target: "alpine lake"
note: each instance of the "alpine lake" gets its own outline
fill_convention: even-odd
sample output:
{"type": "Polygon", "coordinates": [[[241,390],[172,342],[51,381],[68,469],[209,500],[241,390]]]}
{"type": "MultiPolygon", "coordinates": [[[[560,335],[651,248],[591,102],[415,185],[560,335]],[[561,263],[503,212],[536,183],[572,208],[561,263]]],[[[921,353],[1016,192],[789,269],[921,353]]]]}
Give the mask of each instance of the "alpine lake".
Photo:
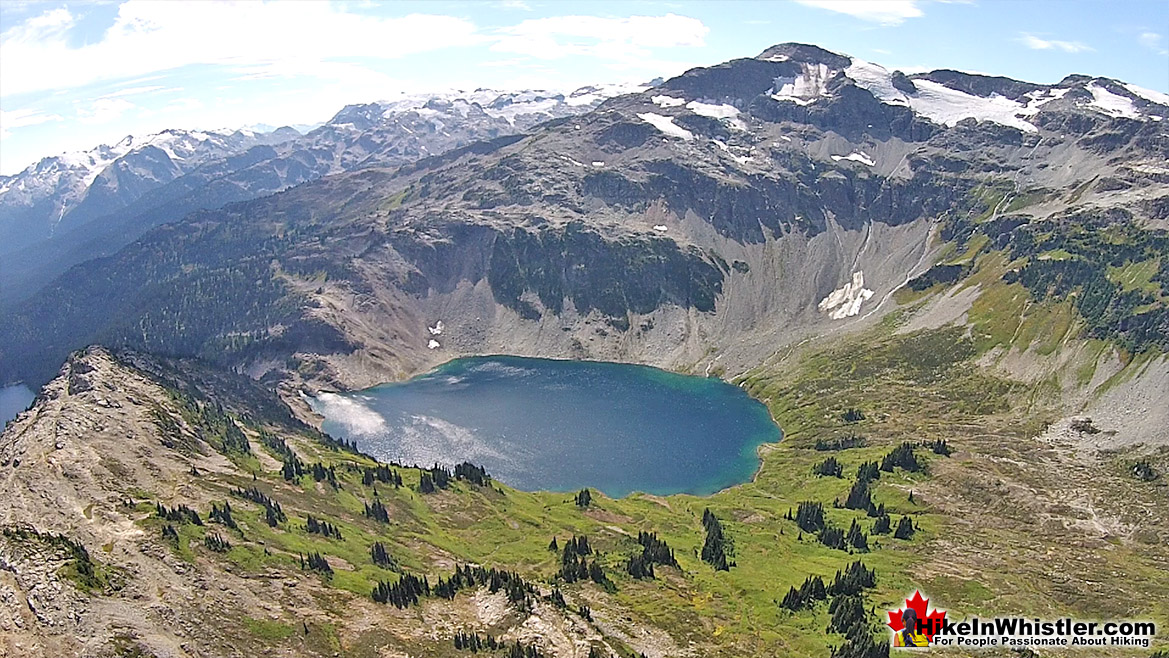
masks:
{"type": "Polygon", "coordinates": [[[350,393],[323,393],[305,399],[324,418],[323,429],[333,436],[357,441],[359,448],[383,461],[412,465],[452,465],[465,461],[484,466],[494,478],[520,490],[571,491],[589,487],[616,498],[632,493],[705,495],[750,480],[759,466],[758,446],[781,439],[781,432],[762,403],[720,379],[681,375],[646,366],[616,363],[491,356],[456,359],[405,382],[386,384],[350,393]]]}

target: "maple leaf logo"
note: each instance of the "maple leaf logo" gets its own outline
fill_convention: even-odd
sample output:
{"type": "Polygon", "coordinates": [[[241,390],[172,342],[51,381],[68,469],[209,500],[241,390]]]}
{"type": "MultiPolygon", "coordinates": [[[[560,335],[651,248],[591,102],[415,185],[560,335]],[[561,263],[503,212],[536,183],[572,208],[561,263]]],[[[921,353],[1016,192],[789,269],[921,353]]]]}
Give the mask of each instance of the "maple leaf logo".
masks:
{"type": "MultiPolygon", "coordinates": [[[[947,612],[938,610],[928,611],[930,601],[922,597],[919,591],[915,591],[913,597],[905,600],[907,609],[912,609],[916,614],[919,624],[920,633],[926,636],[928,640],[932,642],[934,636],[941,628],[947,612]]],[[[888,612],[889,621],[887,625],[896,633],[904,629],[903,617],[904,609],[888,612]]]]}

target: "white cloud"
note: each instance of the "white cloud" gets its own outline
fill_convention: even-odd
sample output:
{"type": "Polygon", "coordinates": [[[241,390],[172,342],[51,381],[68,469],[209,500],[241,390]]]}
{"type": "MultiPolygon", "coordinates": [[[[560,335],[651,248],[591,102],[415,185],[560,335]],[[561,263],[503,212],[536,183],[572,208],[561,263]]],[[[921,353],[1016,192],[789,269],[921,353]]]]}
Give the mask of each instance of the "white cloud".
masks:
{"type": "Polygon", "coordinates": [[[160,72],[198,64],[226,64],[238,66],[279,66],[281,62],[315,63],[346,58],[386,59],[481,42],[474,25],[465,19],[448,16],[415,14],[397,18],[379,18],[347,12],[335,5],[313,2],[155,2],[148,0],[130,0],[119,6],[117,18],[99,41],[73,48],[68,41],[68,31],[78,21],[67,9],[54,9],[20,23],[0,34],[0,79],[5,80],[1,93],[5,97],[31,92],[67,88],[160,72]]]}
{"type": "Polygon", "coordinates": [[[503,9],[525,11],[532,11],[532,7],[522,0],[503,0],[497,4],[498,6],[503,9]]]}
{"type": "Polygon", "coordinates": [[[1078,41],[1067,41],[1041,38],[1032,34],[1025,33],[1020,36],[1018,40],[1030,49],[1037,50],[1060,50],[1069,53],[1091,52],[1095,49],[1078,41]]]}
{"type": "Polygon", "coordinates": [[[51,121],[61,121],[62,117],[56,114],[46,113],[38,110],[24,109],[22,110],[8,111],[0,110],[0,138],[4,138],[10,135],[11,131],[22,127],[31,126],[51,121]]]}
{"type": "Polygon", "coordinates": [[[102,124],[111,122],[119,118],[125,113],[137,107],[136,105],[122,98],[98,98],[90,107],[78,109],[77,114],[79,121],[86,124],[102,124]]]}
{"type": "Polygon", "coordinates": [[[1161,55],[1169,55],[1169,51],[1163,43],[1163,36],[1158,33],[1150,31],[1144,31],[1138,37],[1138,42],[1143,46],[1161,55]]]}
{"type": "Polygon", "coordinates": [[[800,4],[832,11],[853,16],[859,19],[888,26],[898,25],[910,18],[917,18],[924,15],[918,4],[917,0],[794,0],[800,4]]]}
{"type": "Polygon", "coordinates": [[[634,16],[626,18],[615,18],[588,16],[564,16],[525,20],[514,26],[499,29],[497,40],[491,47],[493,51],[524,55],[540,59],[558,59],[571,56],[593,56],[601,59],[641,64],[651,55],[650,48],[694,47],[702,46],[709,29],[698,19],[672,14],[661,16],[634,16]]]}
{"type": "Polygon", "coordinates": [[[160,85],[148,85],[146,86],[139,86],[126,88],[103,95],[101,98],[115,98],[138,95],[155,92],[162,90],[175,90],[175,88],[170,88],[160,85]]]}

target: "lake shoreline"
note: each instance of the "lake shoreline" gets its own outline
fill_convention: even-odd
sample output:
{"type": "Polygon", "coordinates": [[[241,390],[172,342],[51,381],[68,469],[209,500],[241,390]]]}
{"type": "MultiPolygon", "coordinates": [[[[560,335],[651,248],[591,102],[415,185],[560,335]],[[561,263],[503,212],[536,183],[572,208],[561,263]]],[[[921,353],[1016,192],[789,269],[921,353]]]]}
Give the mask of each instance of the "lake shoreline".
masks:
{"type": "Polygon", "coordinates": [[[364,451],[384,460],[420,464],[468,461],[486,466],[496,479],[517,490],[562,493],[589,487],[618,499],[639,494],[659,496],[682,495],[706,497],[755,480],[763,467],[763,446],[780,442],[784,434],[765,405],[744,390],[721,379],[682,374],[640,364],[616,362],[492,355],[454,359],[409,379],[350,392],[318,391],[315,396],[303,391],[300,398],[321,419],[321,428],[332,435],[357,441],[364,451]]]}

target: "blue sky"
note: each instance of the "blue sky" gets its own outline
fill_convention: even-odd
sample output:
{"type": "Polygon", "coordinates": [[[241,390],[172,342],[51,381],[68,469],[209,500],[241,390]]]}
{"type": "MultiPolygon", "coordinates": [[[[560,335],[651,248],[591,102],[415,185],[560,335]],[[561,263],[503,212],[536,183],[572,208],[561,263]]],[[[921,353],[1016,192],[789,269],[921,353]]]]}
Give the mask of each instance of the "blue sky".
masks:
{"type": "Polygon", "coordinates": [[[545,2],[530,0],[463,2],[192,2],[145,0],[79,3],[2,0],[0,4],[0,173],[13,174],[41,157],[174,127],[208,129],[263,124],[309,124],[324,121],[345,104],[391,98],[398,93],[475,87],[569,89],[592,83],[639,82],[678,74],[689,68],[757,54],[769,45],[787,41],[811,43],[909,72],[948,67],[1052,84],[1071,72],[1112,77],[1163,92],[1169,91],[1169,2],[1162,0],[1083,1],[1079,0],[856,0],[545,2]]]}

